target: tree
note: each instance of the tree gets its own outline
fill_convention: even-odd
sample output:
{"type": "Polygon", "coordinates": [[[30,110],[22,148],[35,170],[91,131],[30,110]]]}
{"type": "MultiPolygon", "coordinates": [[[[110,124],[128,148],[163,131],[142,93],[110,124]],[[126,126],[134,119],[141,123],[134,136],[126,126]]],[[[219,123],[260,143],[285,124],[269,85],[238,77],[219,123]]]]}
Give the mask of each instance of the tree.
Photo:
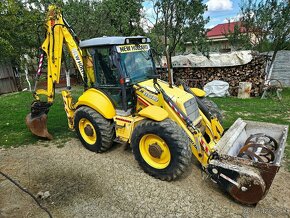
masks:
{"type": "Polygon", "coordinates": [[[141,16],[140,12],[142,8],[142,0],[103,0],[99,11],[100,15],[101,27],[104,31],[104,35],[121,35],[126,36],[135,35],[139,35],[143,34],[143,30],[140,25],[141,16]]]}
{"type": "Polygon", "coordinates": [[[192,41],[195,46],[197,39],[201,37],[204,33],[204,26],[208,20],[203,18],[203,14],[206,9],[206,5],[200,0],[152,0],[155,14],[156,14],[155,19],[154,27],[151,32],[151,38],[154,34],[156,36],[152,38],[159,38],[159,44],[163,45],[163,51],[165,51],[167,46],[169,47],[169,56],[171,57],[174,53],[178,44],[186,41],[184,40],[192,41]]]}
{"type": "Polygon", "coordinates": [[[39,22],[38,17],[39,13],[30,10],[26,8],[20,0],[5,0],[0,3],[0,27],[0,47],[1,49],[0,58],[1,61],[8,60],[15,64],[20,65],[20,59],[23,54],[28,54],[32,52],[31,48],[35,47],[37,43],[37,38],[35,37],[37,30],[39,22]]]}
{"type": "Polygon", "coordinates": [[[243,0],[241,9],[243,14],[242,21],[244,24],[245,28],[255,36],[257,43],[255,47],[258,51],[266,51],[273,50],[272,64],[275,59],[276,55],[279,50],[285,49],[289,49],[290,31],[289,14],[290,10],[288,1],[282,0],[267,0],[263,1],[249,0],[243,0]]]}
{"type": "MultiPolygon", "coordinates": [[[[251,37],[251,33],[247,33],[241,22],[239,22],[235,24],[233,32],[229,29],[224,33],[230,44],[234,50],[249,49],[251,49],[253,45],[252,46],[251,37]]],[[[230,26],[230,23],[229,24],[230,26]]]]}
{"type": "Polygon", "coordinates": [[[85,39],[94,37],[101,36],[102,32],[102,30],[100,27],[102,21],[100,21],[99,16],[99,9],[101,6],[101,2],[92,1],[84,0],[68,0],[62,7],[63,16],[74,30],[79,38],[81,39],[85,39]]]}

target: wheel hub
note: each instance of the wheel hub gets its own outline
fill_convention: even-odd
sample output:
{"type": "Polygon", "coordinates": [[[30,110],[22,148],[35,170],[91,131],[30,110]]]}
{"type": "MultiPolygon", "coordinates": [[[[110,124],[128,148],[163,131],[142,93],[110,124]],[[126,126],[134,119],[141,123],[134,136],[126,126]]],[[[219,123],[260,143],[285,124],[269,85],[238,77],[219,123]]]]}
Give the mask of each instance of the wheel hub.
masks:
{"type": "Polygon", "coordinates": [[[86,125],[84,129],[85,134],[88,136],[93,136],[93,132],[94,134],[92,127],[90,125],[86,125]]]}
{"type": "Polygon", "coordinates": [[[163,151],[160,146],[156,143],[149,145],[149,152],[152,157],[156,158],[160,158],[163,151]]]}

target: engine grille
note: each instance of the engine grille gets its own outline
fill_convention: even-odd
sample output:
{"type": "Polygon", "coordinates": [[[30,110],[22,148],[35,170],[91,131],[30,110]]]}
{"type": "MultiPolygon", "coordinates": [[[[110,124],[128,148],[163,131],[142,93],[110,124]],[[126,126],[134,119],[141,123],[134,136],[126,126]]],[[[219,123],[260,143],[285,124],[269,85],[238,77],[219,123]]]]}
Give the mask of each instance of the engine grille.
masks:
{"type": "Polygon", "coordinates": [[[199,109],[196,101],[195,98],[193,98],[184,103],[184,108],[185,106],[186,113],[189,119],[193,122],[198,118],[199,118],[200,114],[199,116],[199,109]]]}

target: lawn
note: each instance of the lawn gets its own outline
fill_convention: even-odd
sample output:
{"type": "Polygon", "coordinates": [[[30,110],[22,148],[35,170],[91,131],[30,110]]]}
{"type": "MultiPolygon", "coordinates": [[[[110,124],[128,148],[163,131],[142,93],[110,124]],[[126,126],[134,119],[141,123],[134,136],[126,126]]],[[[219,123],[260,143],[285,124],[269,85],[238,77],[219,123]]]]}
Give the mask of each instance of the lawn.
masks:
{"type": "MultiPolygon", "coordinates": [[[[278,99],[263,99],[257,98],[243,99],[239,99],[234,97],[220,98],[211,98],[219,107],[224,113],[224,127],[226,128],[230,126],[238,117],[249,120],[267,122],[275,123],[280,124],[285,124],[289,125],[290,121],[290,88],[283,90],[282,94],[283,98],[280,102],[278,99]]],[[[290,138],[289,136],[288,141],[290,145],[290,138]]]]}
{"type": "MultiPolygon", "coordinates": [[[[39,138],[31,134],[27,127],[26,128],[25,119],[26,115],[30,112],[30,107],[33,100],[32,94],[29,92],[21,92],[19,93],[13,93],[5,95],[0,95],[0,107],[1,105],[0,116],[1,119],[0,124],[0,147],[7,147],[14,146],[14,147],[26,144],[32,144],[40,140],[39,138]]],[[[57,92],[53,107],[52,105],[48,114],[48,119],[47,126],[49,131],[53,135],[54,139],[60,139],[56,141],[66,141],[72,137],[76,137],[74,132],[70,131],[68,127],[66,115],[63,104],[61,94],[57,92]]],[[[79,87],[76,91],[76,97],[80,92],[79,87]]]]}
{"type": "MultiPolygon", "coordinates": [[[[260,121],[282,124],[290,124],[290,89],[284,89],[282,94],[283,98],[282,101],[271,99],[265,99],[261,100],[260,98],[240,99],[234,97],[220,98],[214,98],[212,99],[220,108],[224,113],[224,127],[227,128],[239,117],[249,120],[260,121]]],[[[0,96],[0,107],[1,105],[0,116],[1,120],[0,125],[0,133],[1,137],[0,142],[0,147],[20,146],[21,145],[34,143],[41,139],[32,135],[27,128],[24,121],[26,116],[30,110],[30,105],[33,100],[31,93],[27,92],[22,92],[20,93],[14,93],[0,96]]],[[[63,109],[61,94],[57,94],[54,104],[50,109],[48,123],[47,125],[50,133],[52,133],[55,139],[60,139],[61,142],[65,141],[72,137],[76,137],[75,133],[68,129],[66,115],[63,109]]],[[[290,151],[289,146],[286,149],[287,160],[290,160],[290,151]]],[[[80,95],[81,90],[78,88],[74,96],[80,95]]],[[[290,136],[288,135],[287,143],[290,145],[290,136]]]]}

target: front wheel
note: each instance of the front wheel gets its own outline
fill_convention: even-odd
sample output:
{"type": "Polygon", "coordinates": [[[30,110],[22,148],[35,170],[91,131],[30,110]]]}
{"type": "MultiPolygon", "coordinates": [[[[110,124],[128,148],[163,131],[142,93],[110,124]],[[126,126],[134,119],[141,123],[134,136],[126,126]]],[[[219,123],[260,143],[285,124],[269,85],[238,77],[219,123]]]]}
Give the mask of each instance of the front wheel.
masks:
{"type": "MultiPolygon", "coordinates": [[[[201,102],[206,106],[208,110],[212,115],[216,116],[220,123],[222,124],[223,117],[221,111],[218,107],[213,101],[208,99],[209,98],[204,97],[199,99],[201,100],[201,102]]],[[[208,119],[210,120],[210,116],[208,119]]]]}
{"type": "Polygon", "coordinates": [[[133,132],[131,142],[135,158],[143,170],[147,173],[159,179],[169,181],[174,179],[181,175],[186,169],[190,163],[191,157],[192,155],[187,135],[175,122],[169,119],[160,122],[156,122],[151,120],[144,120],[137,126],[133,132]]]}
{"type": "Polygon", "coordinates": [[[74,123],[76,132],[78,136],[84,147],[91,151],[96,152],[103,152],[107,150],[111,147],[113,142],[114,132],[113,123],[109,120],[105,119],[101,114],[90,108],[85,106],[82,106],[76,110],[75,114],[74,123]]]}

